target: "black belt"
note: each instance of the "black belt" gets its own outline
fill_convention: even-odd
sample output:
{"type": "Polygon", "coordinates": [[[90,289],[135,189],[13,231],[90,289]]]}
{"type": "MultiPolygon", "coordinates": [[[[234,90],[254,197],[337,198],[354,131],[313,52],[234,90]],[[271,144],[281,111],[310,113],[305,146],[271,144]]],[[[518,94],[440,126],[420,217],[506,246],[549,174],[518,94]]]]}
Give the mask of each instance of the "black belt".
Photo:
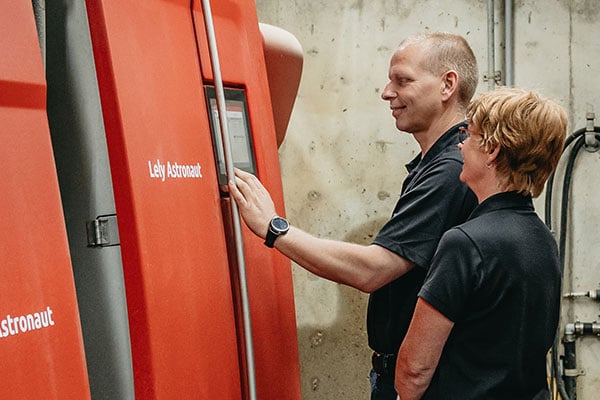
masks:
{"type": "Polygon", "coordinates": [[[395,367],[397,358],[397,354],[382,354],[374,352],[372,356],[372,362],[373,370],[378,374],[383,375],[387,375],[393,378],[395,373],[395,367]]]}

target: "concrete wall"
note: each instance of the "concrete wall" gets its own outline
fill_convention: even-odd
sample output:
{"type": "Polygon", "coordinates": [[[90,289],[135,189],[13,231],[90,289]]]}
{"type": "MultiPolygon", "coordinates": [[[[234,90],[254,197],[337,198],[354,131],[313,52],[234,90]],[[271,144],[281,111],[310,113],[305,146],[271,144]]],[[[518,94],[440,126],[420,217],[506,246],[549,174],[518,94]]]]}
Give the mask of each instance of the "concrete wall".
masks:
{"type": "MultiPolygon", "coordinates": [[[[386,81],[390,56],[402,38],[418,31],[441,30],[462,34],[469,40],[477,56],[482,77],[487,68],[487,2],[472,0],[445,1],[423,0],[257,0],[259,19],[263,22],[279,26],[293,33],[304,47],[305,63],[299,93],[286,138],[280,150],[287,214],[292,223],[317,236],[367,244],[390,214],[405,176],[404,164],[414,157],[418,148],[410,135],[396,131],[387,104],[379,98],[386,81]]],[[[530,0],[514,2],[514,84],[538,91],[561,102],[569,113],[570,131],[585,126],[585,113],[594,109],[600,120],[600,22],[600,8],[597,0],[530,0]]],[[[294,265],[298,327],[304,400],[330,400],[342,398],[367,399],[369,390],[368,375],[370,359],[365,330],[366,296],[353,289],[317,278],[294,265]]],[[[569,231],[566,291],[589,290],[599,288],[600,220],[600,153],[582,151],[575,166],[569,231]]],[[[585,338],[578,343],[578,356],[586,375],[578,379],[580,399],[593,399],[600,387],[599,376],[600,344],[596,338],[585,338]]],[[[565,317],[561,324],[575,320],[590,322],[598,318],[598,305],[587,299],[565,302],[565,317]]],[[[504,22],[503,1],[495,1],[496,69],[503,71],[504,22]]],[[[535,202],[542,217],[544,203],[542,198],[535,202]]],[[[479,92],[487,90],[487,83],[480,81],[479,92]]],[[[563,179],[559,176],[555,186],[560,190],[563,179]]]]}

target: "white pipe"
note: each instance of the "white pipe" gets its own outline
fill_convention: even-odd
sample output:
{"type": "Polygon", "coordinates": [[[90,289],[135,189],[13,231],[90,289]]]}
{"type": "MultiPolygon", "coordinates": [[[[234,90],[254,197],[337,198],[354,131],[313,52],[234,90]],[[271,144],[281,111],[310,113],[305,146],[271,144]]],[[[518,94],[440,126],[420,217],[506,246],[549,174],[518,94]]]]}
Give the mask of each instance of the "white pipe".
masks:
{"type": "MultiPolygon", "coordinates": [[[[257,400],[252,333],[248,291],[247,286],[246,271],[240,217],[236,202],[232,198],[230,202],[233,222],[238,268],[243,319],[243,326],[245,342],[247,375],[250,400],[257,400]]],[[[235,181],[234,168],[227,121],[227,113],[220,67],[211,9],[209,0],[202,0],[203,11],[210,52],[211,63],[214,79],[222,141],[224,147],[225,163],[228,182],[235,181]]]]}
{"type": "Polygon", "coordinates": [[[505,86],[513,86],[514,82],[513,73],[513,40],[514,42],[513,33],[513,0],[505,0],[505,86]]]}
{"type": "Polygon", "coordinates": [[[487,11],[488,45],[488,70],[487,74],[488,90],[494,90],[495,86],[495,49],[494,26],[494,0],[487,0],[487,11]]]}

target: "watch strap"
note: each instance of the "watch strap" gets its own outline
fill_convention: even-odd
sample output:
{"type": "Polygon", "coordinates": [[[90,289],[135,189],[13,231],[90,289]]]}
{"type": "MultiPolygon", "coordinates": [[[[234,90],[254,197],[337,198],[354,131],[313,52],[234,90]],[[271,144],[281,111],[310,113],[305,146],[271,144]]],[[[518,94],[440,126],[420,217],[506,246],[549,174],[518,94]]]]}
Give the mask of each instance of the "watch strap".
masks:
{"type": "Polygon", "coordinates": [[[275,247],[274,246],[274,244],[275,240],[279,237],[279,234],[276,233],[271,230],[269,226],[264,244],[268,247],[271,248],[275,247]]]}

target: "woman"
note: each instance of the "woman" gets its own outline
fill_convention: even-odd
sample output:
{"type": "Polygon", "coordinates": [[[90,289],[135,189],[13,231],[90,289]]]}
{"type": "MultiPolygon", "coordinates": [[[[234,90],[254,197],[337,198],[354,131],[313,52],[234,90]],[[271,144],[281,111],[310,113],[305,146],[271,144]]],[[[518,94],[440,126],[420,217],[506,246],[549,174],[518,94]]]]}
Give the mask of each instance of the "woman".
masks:
{"type": "Polygon", "coordinates": [[[400,349],[394,383],[401,400],[422,399],[513,399],[549,399],[546,376],[546,355],[553,341],[559,317],[560,291],[560,273],[557,247],[550,232],[534,211],[532,199],[540,194],[548,177],[556,168],[563,149],[566,131],[566,113],[559,105],[534,93],[514,88],[500,88],[481,95],[471,103],[467,111],[468,128],[463,131],[459,147],[465,160],[460,178],[476,193],[479,204],[465,223],[446,232],[440,242],[418,300],[409,331],[400,349]]]}

